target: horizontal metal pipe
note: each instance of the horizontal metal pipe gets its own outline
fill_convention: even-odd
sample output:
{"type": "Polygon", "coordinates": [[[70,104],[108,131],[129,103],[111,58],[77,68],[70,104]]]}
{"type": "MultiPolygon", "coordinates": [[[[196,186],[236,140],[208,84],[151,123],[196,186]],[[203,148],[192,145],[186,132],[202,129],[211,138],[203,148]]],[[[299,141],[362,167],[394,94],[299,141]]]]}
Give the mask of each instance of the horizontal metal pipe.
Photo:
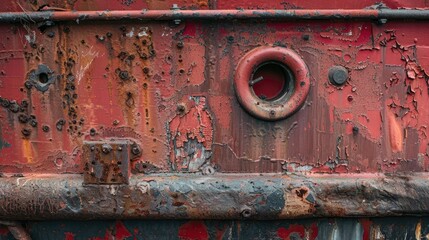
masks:
{"type": "Polygon", "coordinates": [[[316,20],[325,19],[429,19],[429,10],[404,10],[406,9],[396,10],[385,9],[377,10],[370,9],[354,10],[343,10],[339,9],[327,10],[310,9],[312,10],[140,10],[118,11],[66,11],[18,12],[6,12],[0,13],[0,22],[38,22],[47,20],[58,21],[76,21],[78,22],[92,20],[176,20],[199,19],[221,20],[244,19],[312,19],[316,20]]]}
{"type": "Polygon", "coordinates": [[[367,175],[312,175],[308,176],[288,175],[271,175],[217,174],[209,176],[191,175],[134,175],[130,180],[130,185],[84,185],[82,175],[38,175],[22,177],[0,177],[0,219],[5,220],[78,219],[237,219],[245,218],[254,219],[284,219],[308,217],[329,217],[423,215],[429,215],[429,174],[407,176],[367,175]]]}

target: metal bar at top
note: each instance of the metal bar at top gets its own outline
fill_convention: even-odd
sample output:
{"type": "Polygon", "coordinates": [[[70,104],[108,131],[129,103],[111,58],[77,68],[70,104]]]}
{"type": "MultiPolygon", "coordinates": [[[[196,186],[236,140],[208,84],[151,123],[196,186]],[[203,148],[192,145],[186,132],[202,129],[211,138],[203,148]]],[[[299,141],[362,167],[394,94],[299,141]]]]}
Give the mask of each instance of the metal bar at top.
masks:
{"type": "Polygon", "coordinates": [[[82,175],[59,174],[57,175],[31,175],[24,177],[0,177],[0,220],[11,220],[76,219],[244,219],[285,219],[309,217],[371,217],[413,215],[429,216],[429,174],[395,175],[372,174],[324,175],[297,175],[217,174],[208,176],[188,175],[133,175],[129,184],[119,185],[84,185],[82,175]]]}
{"type": "Polygon", "coordinates": [[[145,20],[149,21],[168,20],[185,20],[189,19],[198,20],[223,20],[246,19],[292,19],[301,20],[342,19],[418,19],[422,20],[429,19],[429,10],[414,10],[402,9],[398,10],[384,9],[376,10],[372,9],[352,10],[333,9],[329,10],[324,9],[322,10],[312,9],[310,10],[141,10],[119,11],[65,11],[17,12],[6,12],[0,13],[0,22],[39,22],[47,20],[56,21],[76,21],[79,23],[83,21],[94,20],[145,20]]]}

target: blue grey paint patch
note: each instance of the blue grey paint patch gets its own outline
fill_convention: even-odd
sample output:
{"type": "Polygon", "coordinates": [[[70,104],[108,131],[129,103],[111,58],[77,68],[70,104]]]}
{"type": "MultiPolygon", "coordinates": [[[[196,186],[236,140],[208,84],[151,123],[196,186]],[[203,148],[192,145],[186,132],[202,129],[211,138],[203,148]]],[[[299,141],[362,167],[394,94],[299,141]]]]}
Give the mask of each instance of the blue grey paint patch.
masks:
{"type": "Polygon", "coordinates": [[[2,150],[2,149],[11,147],[11,144],[6,141],[3,139],[2,138],[1,133],[0,135],[0,150],[2,150]]]}

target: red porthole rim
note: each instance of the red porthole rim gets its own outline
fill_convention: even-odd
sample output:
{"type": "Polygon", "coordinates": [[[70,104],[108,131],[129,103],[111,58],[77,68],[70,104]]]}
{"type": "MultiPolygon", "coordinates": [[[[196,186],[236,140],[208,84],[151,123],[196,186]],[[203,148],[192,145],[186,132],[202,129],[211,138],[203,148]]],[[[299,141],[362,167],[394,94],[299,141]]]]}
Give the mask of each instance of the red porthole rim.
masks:
{"type": "Polygon", "coordinates": [[[237,66],[234,81],[234,88],[239,102],[246,111],[258,118],[271,121],[283,119],[288,117],[300,109],[305,101],[310,89],[310,80],[308,68],[302,58],[292,50],[282,47],[263,46],[252,50],[241,58],[237,66]],[[255,95],[249,84],[250,79],[255,69],[262,64],[269,61],[274,61],[283,64],[290,69],[294,77],[294,88],[292,93],[282,96],[274,101],[266,101],[261,99],[255,95]]]}

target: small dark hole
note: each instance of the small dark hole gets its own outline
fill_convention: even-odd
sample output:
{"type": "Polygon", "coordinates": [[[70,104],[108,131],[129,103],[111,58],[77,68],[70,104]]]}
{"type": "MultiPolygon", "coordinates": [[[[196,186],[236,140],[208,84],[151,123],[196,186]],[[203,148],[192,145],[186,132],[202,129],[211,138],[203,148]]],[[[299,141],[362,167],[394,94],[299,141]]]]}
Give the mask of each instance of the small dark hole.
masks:
{"type": "Polygon", "coordinates": [[[49,79],[48,80],[48,75],[45,73],[40,73],[39,76],[39,82],[43,84],[46,84],[47,83],[49,79]]]}

